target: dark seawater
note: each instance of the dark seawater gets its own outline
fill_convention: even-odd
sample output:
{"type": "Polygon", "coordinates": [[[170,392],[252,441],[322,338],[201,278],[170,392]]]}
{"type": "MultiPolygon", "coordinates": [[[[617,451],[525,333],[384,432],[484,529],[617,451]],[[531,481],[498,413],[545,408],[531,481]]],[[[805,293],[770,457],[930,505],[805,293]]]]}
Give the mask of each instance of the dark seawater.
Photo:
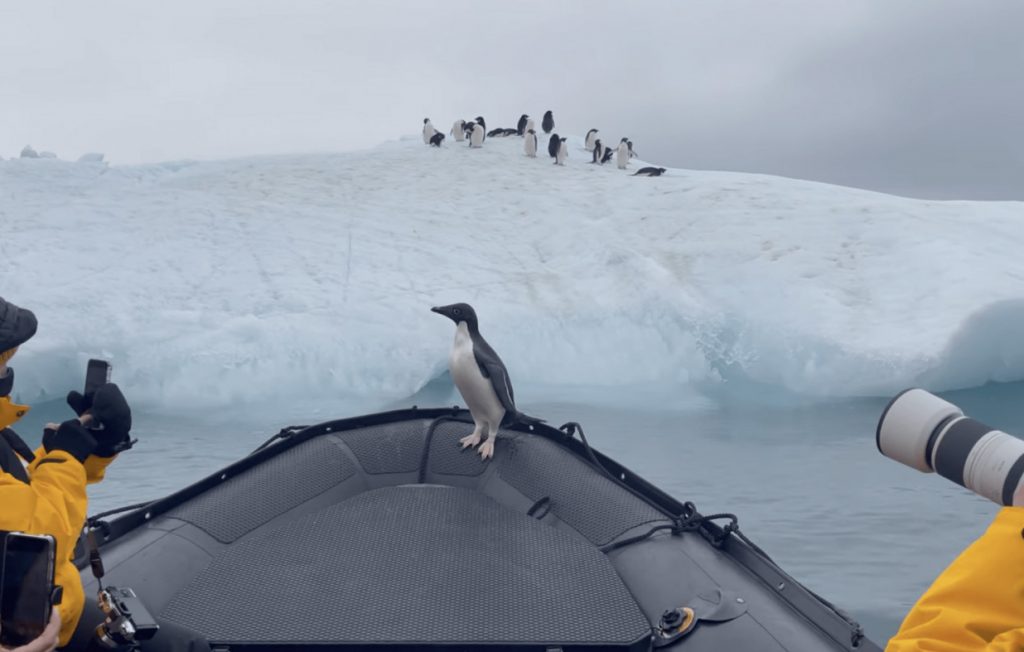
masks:
{"type": "MultiPolygon", "coordinates": [[[[745,390],[742,394],[709,396],[682,402],[671,410],[631,409],[629,396],[593,404],[545,401],[536,395],[521,407],[555,425],[571,420],[583,423],[590,443],[679,499],[694,501],[704,513],[727,511],[738,515],[741,528],[795,578],[860,619],[871,637],[884,645],[916,598],[958,553],[985,529],[998,507],[936,476],[919,473],[880,456],[875,446],[874,429],[887,399],[864,399],[809,403],[745,390]]],[[[396,406],[453,404],[447,388],[390,405],[322,407],[304,420],[293,405],[290,416],[261,418],[253,409],[186,417],[137,413],[135,432],[141,443],[111,466],[106,482],[91,488],[91,512],[161,496],[198,479],[244,455],[286,424],[327,420],[396,406]]],[[[944,394],[972,417],[1011,433],[1024,434],[1024,382],[944,394]]],[[[63,405],[49,404],[36,408],[19,427],[24,436],[39,432],[42,422],[68,417],[63,405]]]]}

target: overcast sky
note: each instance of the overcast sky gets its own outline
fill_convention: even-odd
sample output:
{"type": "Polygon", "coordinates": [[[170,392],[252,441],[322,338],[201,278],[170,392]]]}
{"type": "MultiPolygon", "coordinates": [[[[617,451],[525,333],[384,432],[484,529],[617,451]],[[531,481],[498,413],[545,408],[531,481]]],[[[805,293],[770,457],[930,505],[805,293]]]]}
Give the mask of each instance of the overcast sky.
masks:
{"type": "Polygon", "coordinates": [[[26,143],[69,159],[89,151],[104,152],[114,164],[363,148],[418,131],[427,115],[445,132],[456,117],[486,116],[489,126],[513,126],[521,112],[537,116],[552,108],[559,131],[581,135],[594,126],[611,142],[628,135],[643,158],[668,166],[767,172],[934,198],[1024,199],[1024,2],[1013,0],[827,0],[507,1],[479,0],[437,3],[389,0],[177,0],[173,2],[8,0],[0,1],[0,157],[14,157],[26,143]]]}

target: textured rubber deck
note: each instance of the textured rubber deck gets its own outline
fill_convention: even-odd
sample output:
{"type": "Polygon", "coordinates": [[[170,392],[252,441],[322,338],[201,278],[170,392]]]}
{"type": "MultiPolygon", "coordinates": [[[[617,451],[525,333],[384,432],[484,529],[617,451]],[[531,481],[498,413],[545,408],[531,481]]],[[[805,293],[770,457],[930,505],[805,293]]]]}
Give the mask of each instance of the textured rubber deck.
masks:
{"type": "Polygon", "coordinates": [[[509,454],[498,459],[500,477],[534,501],[548,496],[551,501],[551,510],[560,519],[578,531],[596,546],[607,544],[629,529],[639,525],[665,519],[665,515],[611,481],[599,471],[582,462],[571,452],[554,442],[532,435],[519,435],[512,439],[509,454]]]}
{"type": "Polygon", "coordinates": [[[426,433],[426,421],[418,420],[369,427],[336,434],[350,448],[367,474],[406,473],[416,471],[420,468],[426,433]]]}
{"type": "Polygon", "coordinates": [[[229,547],[167,605],[162,617],[205,634],[213,643],[363,643],[404,642],[485,644],[506,643],[547,643],[571,645],[627,645],[650,634],[650,626],[605,555],[578,538],[504,507],[473,490],[430,485],[406,485],[369,491],[229,547]]]}
{"type": "Polygon", "coordinates": [[[229,543],[289,510],[301,504],[349,478],[357,472],[356,467],[331,440],[324,438],[311,441],[268,460],[261,465],[223,483],[168,513],[169,517],[178,518],[194,524],[221,542],[229,543]]]}
{"type": "Polygon", "coordinates": [[[473,425],[464,423],[442,422],[436,425],[430,447],[428,466],[430,471],[438,474],[464,476],[479,476],[486,470],[488,462],[484,461],[475,449],[463,449],[458,440],[472,433],[473,425]]]}

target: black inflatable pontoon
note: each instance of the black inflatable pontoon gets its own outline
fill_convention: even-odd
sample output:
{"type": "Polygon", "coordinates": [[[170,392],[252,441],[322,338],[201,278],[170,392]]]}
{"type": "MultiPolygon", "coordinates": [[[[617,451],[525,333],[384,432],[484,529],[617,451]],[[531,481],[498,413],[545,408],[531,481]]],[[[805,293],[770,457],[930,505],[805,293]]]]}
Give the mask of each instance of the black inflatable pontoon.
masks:
{"type": "MultiPolygon", "coordinates": [[[[493,461],[484,463],[473,450],[461,451],[457,441],[472,429],[465,411],[415,408],[286,430],[251,455],[188,488],[96,526],[108,584],[132,587],[165,628],[158,637],[193,631],[222,650],[316,649],[437,650],[647,650],[661,646],[681,652],[879,650],[853,621],[794,581],[736,529],[732,519],[701,516],[691,504],[681,504],[562,430],[541,426],[501,431],[493,461]]],[[[84,643],[102,617],[91,601],[74,640],[84,643]]],[[[87,595],[95,595],[96,584],[84,554],[79,562],[87,595]]]]}

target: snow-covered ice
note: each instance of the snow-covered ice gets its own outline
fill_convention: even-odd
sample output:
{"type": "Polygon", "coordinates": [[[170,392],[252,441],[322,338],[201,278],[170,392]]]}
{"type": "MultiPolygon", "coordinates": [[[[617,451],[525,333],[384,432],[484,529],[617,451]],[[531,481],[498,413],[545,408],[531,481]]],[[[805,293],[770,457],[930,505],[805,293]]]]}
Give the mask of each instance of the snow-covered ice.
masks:
{"type": "Polygon", "coordinates": [[[566,167],[523,156],[521,138],[488,138],[482,150],[449,143],[439,149],[425,146],[417,135],[369,151],[111,167],[32,158],[0,161],[0,294],[38,312],[40,333],[19,355],[19,386],[26,401],[63,395],[91,356],[108,356],[133,400],[156,405],[225,405],[238,401],[409,396],[445,370],[451,325],[428,310],[435,305],[467,300],[477,308],[484,333],[506,361],[517,388],[540,387],[552,398],[576,388],[687,388],[750,380],[813,396],[881,395],[916,383],[941,390],[1024,378],[1024,254],[1024,203],[933,202],[763,175],[671,169],[661,178],[631,177],[644,163],[634,160],[627,172],[591,165],[580,138],[573,138],[566,167]]]}

